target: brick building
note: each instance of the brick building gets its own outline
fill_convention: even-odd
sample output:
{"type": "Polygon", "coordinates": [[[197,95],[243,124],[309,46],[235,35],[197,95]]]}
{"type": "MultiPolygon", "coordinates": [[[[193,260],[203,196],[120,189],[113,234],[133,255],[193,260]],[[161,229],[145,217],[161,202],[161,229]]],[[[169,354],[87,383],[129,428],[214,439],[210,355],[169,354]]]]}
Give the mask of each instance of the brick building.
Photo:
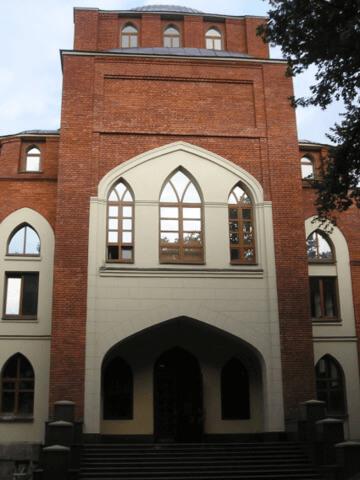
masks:
{"type": "Polygon", "coordinates": [[[288,101],[293,92],[284,61],[269,59],[268,47],[256,36],[256,28],[265,18],[213,15],[181,7],[156,6],[123,11],[75,8],[74,50],[62,50],[63,86],[61,127],[59,131],[30,131],[0,137],[0,289],[3,299],[0,339],[1,396],[0,437],[8,442],[40,443],[44,436],[44,425],[56,400],[75,401],[77,419],[84,419],[84,432],[90,436],[111,434],[140,440],[189,441],[244,433],[273,432],[293,428],[299,403],[316,397],[327,402],[329,414],[345,419],[347,438],[360,438],[358,335],[360,308],[360,211],[352,209],[341,215],[331,232],[311,221],[316,214],[311,180],[320,174],[327,146],[298,140],[294,112],[288,101]]]}

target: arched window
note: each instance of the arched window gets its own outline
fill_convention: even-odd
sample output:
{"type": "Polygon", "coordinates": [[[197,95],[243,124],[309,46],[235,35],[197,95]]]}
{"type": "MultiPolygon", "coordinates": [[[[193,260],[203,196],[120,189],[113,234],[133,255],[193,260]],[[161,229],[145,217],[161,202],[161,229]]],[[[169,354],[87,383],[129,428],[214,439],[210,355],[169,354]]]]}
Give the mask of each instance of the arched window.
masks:
{"type": "Polygon", "coordinates": [[[134,259],[134,245],[133,241],[134,219],[134,199],[129,187],[121,179],[111,190],[108,197],[107,234],[107,261],[131,263],[134,259]]]}
{"type": "Polygon", "coordinates": [[[327,412],[330,415],[342,415],[346,414],[345,389],[344,375],[340,366],[336,360],[331,355],[325,355],[320,359],[316,365],[316,380],[317,396],[318,400],[326,402],[327,412]]]}
{"type": "Polygon", "coordinates": [[[226,363],[221,372],[221,394],[222,418],[231,420],[240,419],[250,419],[250,394],[248,373],[241,361],[235,358],[233,358],[226,363]]]}
{"type": "Polygon", "coordinates": [[[2,369],[1,378],[1,414],[9,414],[17,416],[31,416],[33,412],[34,396],[34,371],[29,361],[21,354],[17,353],[8,360],[2,369]]]}
{"type": "Polygon", "coordinates": [[[40,256],[40,239],[37,233],[32,227],[27,224],[23,224],[23,225],[16,228],[11,235],[8,242],[7,251],[7,255],[22,256],[40,256]]]}
{"type": "Polygon", "coordinates": [[[256,263],[254,230],[253,223],[253,210],[251,198],[241,185],[237,184],[230,193],[228,201],[229,221],[230,253],[231,263],[236,264],[252,264],[256,263]]]}
{"type": "Polygon", "coordinates": [[[307,157],[303,157],[301,160],[301,175],[302,179],[314,179],[315,175],[314,174],[314,167],[313,163],[311,159],[307,157]]]}
{"type": "Polygon", "coordinates": [[[138,32],[137,28],[133,25],[132,24],[128,24],[122,29],[121,36],[121,47],[124,48],[134,48],[138,47],[138,32]]]}
{"type": "Polygon", "coordinates": [[[180,46],[180,33],[178,29],[174,26],[172,25],[167,27],[164,31],[164,47],[179,48],[180,46]]]}
{"type": "Polygon", "coordinates": [[[160,261],[163,263],[203,263],[204,259],[203,244],[202,211],[202,202],[197,188],[187,174],[181,170],[177,170],[166,183],[163,188],[160,198],[160,261]]]}
{"type": "Polygon", "coordinates": [[[121,357],[116,357],[107,365],[104,371],[103,382],[103,418],[106,420],[112,420],[116,419],[128,420],[133,418],[133,375],[130,367],[121,357]]]}
{"type": "Polygon", "coordinates": [[[332,246],[330,241],[324,233],[318,230],[317,230],[308,236],[307,241],[307,254],[309,262],[334,262],[334,255],[332,246]]]}
{"type": "Polygon", "coordinates": [[[206,41],[206,49],[219,50],[223,49],[222,48],[222,36],[220,32],[220,31],[215,28],[210,28],[206,33],[205,39],[206,41]]]}
{"type": "Polygon", "coordinates": [[[40,171],[41,163],[41,153],[39,148],[35,146],[31,146],[26,152],[25,165],[25,171],[30,172],[36,172],[40,171]]]}

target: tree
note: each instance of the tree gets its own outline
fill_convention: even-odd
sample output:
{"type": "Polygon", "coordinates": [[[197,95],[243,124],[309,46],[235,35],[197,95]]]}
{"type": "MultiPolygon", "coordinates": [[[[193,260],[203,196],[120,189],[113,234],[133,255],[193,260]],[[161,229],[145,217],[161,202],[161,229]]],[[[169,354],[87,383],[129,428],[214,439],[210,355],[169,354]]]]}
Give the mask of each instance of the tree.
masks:
{"type": "Polygon", "coordinates": [[[292,98],[293,106],[319,106],[324,109],[334,100],[343,99],[345,110],[341,123],[335,125],[327,136],[335,145],[329,151],[329,158],[323,171],[321,180],[315,183],[318,194],[316,204],[320,219],[332,218],[335,211],[344,211],[354,204],[360,209],[360,42],[360,0],[270,0],[269,21],[258,29],[258,33],[267,42],[281,46],[284,56],[289,61],[288,74],[292,76],[299,74],[312,65],[317,66],[316,81],[311,87],[311,94],[306,98],[292,98]]]}

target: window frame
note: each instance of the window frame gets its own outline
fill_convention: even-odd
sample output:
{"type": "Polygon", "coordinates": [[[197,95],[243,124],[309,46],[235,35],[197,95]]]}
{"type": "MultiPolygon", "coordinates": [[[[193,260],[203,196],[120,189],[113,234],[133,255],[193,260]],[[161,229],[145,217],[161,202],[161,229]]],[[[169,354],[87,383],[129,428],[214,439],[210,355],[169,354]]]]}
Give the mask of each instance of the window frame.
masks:
{"type": "Polygon", "coordinates": [[[43,154],[42,149],[38,143],[34,144],[33,144],[25,146],[22,156],[20,172],[23,173],[28,173],[32,174],[37,173],[42,173],[43,154]],[[39,166],[38,170],[33,170],[27,169],[27,161],[28,157],[35,158],[39,158],[39,166]],[[39,154],[28,154],[31,149],[36,148],[39,152],[39,154]]]}
{"type": "Polygon", "coordinates": [[[121,48],[138,48],[139,46],[139,29],[137,26],[130,22],[122,26],[120,36],[120,40],[121,48]],[[136,33],[132,32],[124,32],[124,30],[128,27],[133,27],[136,31],[136,33]],[[131,40],[133,37],[136,38],[136,45],[135,47],[131,46],[131,40]],[[124,46],[123,43],[124,38],[128,39],[129,46],[124,46]]]}
{"type": "MultiPolygon", "coordinates": [[[[205,265],[205,258],[204,211],[203,200],[200,188],[192,176],[182,169],[177,169],[169,175],[163,184],[160,194],[159,207],[159,264],[166,264],[199,265],[205,265]],[[173,185],[173,188],[178,201],[176,202],[162,202],[161,197],[164,190],[171,180],[179,171],[188,178],[190,184],[192,184],[198,193],[200,199],[200,203],[183,203],[180,198],[179,200],[178,193],[173,185]],[[184,221],[189,220],[200,221],[197,219],[184,219],[183,210],[186,208],[195,208],[200,209],[201,218],[200,219],[201,226],[200,235],[201,246],[199,247],[190,246],[186,247],[183,238],[184,231],[183,224],[184,221]],[[178,243],[170,244],[175,248],[179,250],[179,257],[176,259],[165,257],[161,250],[166,246],[162,244],[161,235],[163,232],[161,225],[162,220],[177,220],[179,225],[178,231],[179,235],[179,239],[178,243]],[[178,208],[178,215],[177,219],[173,218],[163,217],[161,213],[161,208],[178,208]],[[201,255],[198,260],[192,258],[188,258],[183,252],[185,248],[195,249],[200,251],[201,255]]],[[[187,186],[182,195],[183,198],[190,185],[187,186]]]]}
{"type": "Polygon", "coordinates": [[[229,245],[230,265],[256,265],[257,263],[255,220],[253,200],[246,187],[239,181],[231,190],[228,197],[228,229],[229,245]],[[242,213],[245,208],[251,211],[249,222],[252,228],[252,243],[246,246],[243,241],[243,232],[244,221],[242,213]],[[250,204],[243,204],[239,201],[235,204],[231,204],[229,201],[231,195],[234,195],[237,200],[237,196],[233,193],[237,186],[250,198],[250,204]],[[237,218],[238,228],[236,232],[232,232],[230,228],[231,224],[235,221],[231,218],[230,211],[232,209],[237,209],[237,218]],[[246,261],[243,253],[247,249],[253,249],[254,253],[252,261],[246,261]],[[232,244],[231,241],[231,233],[237,233],[238,237],[242,239],[242,241],[237,244],[232,244]],[[239,259],[231,259],[231,250],[238,250],[241,254],[239,259]],[[237,245],[237,247],[233,246],[237,245]]]}
{"type": "Polygon", "coordinates": [[[34,369],[29,360],[25,356],[20,353],[17,353],[10,357],[5,363],[1,371],[0,388],[0,417],[5,417],[10,416],[16,418],[32,419],[34,412],[35,388],[35,374],[34,369]],[[7,383],[14,383],[14,388],[9,390],[9,392],[14,392],[14,411],[10,412],[3,411],[3,393],[7,391],[2,384],[7,383]],[[19,412],[19,399],[21,393],[32,393],[32,406],[31,413],[25,413],[19,412]],[[16,377],[4,377],[4,370],[10,361],[16,361],[16,377]],[[21,377],[20,374],[21,361],[26,361],[32,369],[32,378],[25,377],[21,377]],[[22,382],[33,382],[32,388],[28,389],[21,388],[20,386],[22,382]]]}
{"type": "Polygon", "coordinates": [[[329,354],[324,354],[318,361],[315,366],[315,374],[316,390],[317,398],[321,397],[320,396],[318,391],[325,392],[327,400],[321,400],[325,402],[328,415],[342,417],[347,417],[347,411],[346,386],[344,371],[341,366],[337,360],[329,354]],[[342,411],[336,411],[329,409],[329,399],[333,391],[339,391],[341,392],[343,408],[342,411]],[[331,385],[336,379],[330,375],[323,377],[318,376],[318,371],[319,365],[322,360],[325,362],[326,375],[331,370],[332,364],[336,370],[338,375],[337,380],[340,384],[340,387],[336,388],[332,387],[331,385]],[[325,388],[319,388],[319,382],[327,383],[325,388]]]}
{"type": "Polygon", "coordinates": [[[338,288],[338,283],[337,276],[325,275],[318,275],[314,276],[309,276],[309,283],[310,305],[310,310],[312,322],[320,322],[318,323],[330,322],[334,323],[339,322],[341,318],[340,313],[339,293],[338,288]],[[324,315],[325,311],[326,311],[325,307],[324,286],[324,280],[333,280],[333,290],[334,300],[335,316],[328,316],[324,315]],[[312,284],[316,279],[318,282],[319,288],[320,304],[321,316],[315,317],[312,314],[313,295],[312,284]]]}
{"type": "Polygon", "coordinates": [[[164,48],[181,48],[182,46],[182,41],[180,29],[175,25],[173,24],[169,24],[164,28],[163,33],[163,44],[164,48]],[[171,29],[177,30],[177,34],[171,33],[166,33],[166,32],[171,29]],[[179,45],[174,46],[173,43],[174,39],[178,39],[179,45]],[[167,39],[171,40],[170,41],[171,46],[166,46],[165,44],[167,39]]]}
{"type": "Polygon", "coordinates": [[[315,163],[313,159],[307,155],[303,155],[300,160],[300,164],[301,180],[304,182],[314,182],[316,179],[315,163]],[[310,176],[303,176],[303,166],[305,165],[305,161],[307,161],[307,165],[311,164],[312,170],[312,175],[310,176]]]}
{"type": "Polygon", "coordinates": [[[40,237],[38,233],[30,224],[26,223],[22,223],[17,227],[13,230],[8,238],[6,248],[6,256],[11,257],[30,257],[39,258],[41,254],[41,242],[40,237]],[[26,246],[26,228],[30,228],[31,229],[35,232],[39,239],[40,249],[38,254],[31,253],[9,253],[9,247],[13,237],[23,228],[25,228],[24,240],[23,245],[23,251],[25,252],[26,246]]]}
{"type": "MultiPolygon", "coordinates": [[[[311,236],[315,234],[316,234],[322,237],[328,244],[330,248],[332,255],[332,259],[310,258],[309,257],[307,253],[308,263],[311,264],[323,265],[322,264],[332,265],[336,263],[336,259],[335,250],[333,243],[327,234],[323,232],[319,229],[316,229],[309,234],[306,239],[306,244],[311,236]]],[[[317,243],[317,251],[318,249],[318,241],[317,243]]],[[[308,251],[308,246],[307,249],[308,251]]]]}
{"type": "Polygon", "coordinates": [[[106,262],[109,263],[134,264],[135,260],[135,197],[133,192],[128,183],[121,178],[121,179],[114,183],[107,196],[106,209],[106,262]],[[118,228],[118,243],[109,242],[109,232],[112,231],[109,227],[109,222],[110,218],[116,218],[114,217],[110,217],[109,212],[111,206],[117,206],[119,210],[119,214],[117,218],[118,226],[125,220],[132,220],[132,226],[131,230],[125,230],[127,231],[131,231],[132,238],[132,242],[128,243],[126,242],[122,242],[123,227],[118,228]],[[132,197],[132,201],[125,201],[121,200],[117,201],[111,201],[109,198],[113,190],[121,183],[123,184],[132,197]],[[128,247],[132,252],[131,259],[121,259],[123,258],[113,259],[109,259],[109,246],[117,246],[119,250],[119,257],[123,247],[128,247]],[[132,207],[132,217],[123,217],[123,207],[132,207]]]}
{"type": "Polygon", "coordinates": [[[224,46],[223,36],[223,32],[220,31],[218,27],[213,26],[209,28],[208,28],[205,34],[205,48],[208,50],[214,50],[219,51],[223,50],[224,46]],[[219,36],[208,34],[213,30],[218,32],[219,36]],[[220,41],[220,48],[215,48],[215,43],[216,41],[220,41]],[[212,48],[208,47],[208,41],[210,41],[212,45],[212,48]]]}
{"type": "Polygon", "coordinates": [[[37,320],[38,316],[39,300],[39,283],[40,275],[38,271],[27,271],[23,272],[13,271],[6,271],[5,274],[4,288],[3,307],[3,314],[2,316],[3,320],[37,320]],[[24,285],[24,278],[31,275],[35,275],[37,279],[37,283],[36,286],[37,290],[36,295],[36,313],[29,315],[23,314],[23,307],[24,285]],[[10,314],[6,313],[6,307],[8,295],[8,286],[9,278],[21,278],[21,286],[19,302],[19,314],[10,314]]]}

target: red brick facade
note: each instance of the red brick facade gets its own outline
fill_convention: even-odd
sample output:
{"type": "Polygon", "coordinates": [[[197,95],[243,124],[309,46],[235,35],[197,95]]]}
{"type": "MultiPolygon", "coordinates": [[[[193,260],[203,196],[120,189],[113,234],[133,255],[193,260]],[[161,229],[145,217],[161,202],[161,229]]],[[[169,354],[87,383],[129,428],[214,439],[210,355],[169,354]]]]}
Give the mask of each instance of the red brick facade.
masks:
{"type": "MultiPolygon", "coordinates": [[[[309,309],[308,273],[306,256],[304,220],[315,213],[313,190],[302,185],[300,176],[299,151],[294,112],[287,99],[292,95],[292,81],[285,76],[286,64],[268,60],[268,49],[256,35],[256,28],[264,19],[249,17],[241,18],[211,19],[197,15],[188,15],[169,21],[156,14],[141,12],[131,15],[87,9],[75,9],[75,54],[64,51],[62,56],[64,81],[60,136],[9,137],[1,139],[0,168],[1,195],[0,221],[17,208],[28,206],[42,214],[56,230],[56,237],[50,392],[50,404],[57,400],[69,399],[77,403],[79,418],[83,413],[88,245],[89,198],[95,195],[99,180],[115,166],[153,148],[181,140],[202,147],[235,163],[251,173],[263,186],[266,200],[272,202],[274,227],[285,409],[288,417],[293,416],[299,402],[314,398],[314,367],[311,323],[309,309]],[[205,48],[204,39],[205,31],[215,25],[222,33],[227,50],[249,55],[254,58],[165,58],[101,53],[119,47],[120,28],[130,20],[140,31],[140,47],[162,47],[162,29],[169,23],[178,25],[184,48],[205,48]],[[19,173],[24,146],[36,142],[43,150],[43,172],[37,174],[19,173]]],[[[353,232],[360,229],[360,213],[351,209],[339,219],[339,226],[348,241],[352,264],[354,294],[358,327],[360,331],[360,237],[353,232]]],[[[313,146],[311,153],[318,164],[321,159],[321,151],[313,146]]]]}

